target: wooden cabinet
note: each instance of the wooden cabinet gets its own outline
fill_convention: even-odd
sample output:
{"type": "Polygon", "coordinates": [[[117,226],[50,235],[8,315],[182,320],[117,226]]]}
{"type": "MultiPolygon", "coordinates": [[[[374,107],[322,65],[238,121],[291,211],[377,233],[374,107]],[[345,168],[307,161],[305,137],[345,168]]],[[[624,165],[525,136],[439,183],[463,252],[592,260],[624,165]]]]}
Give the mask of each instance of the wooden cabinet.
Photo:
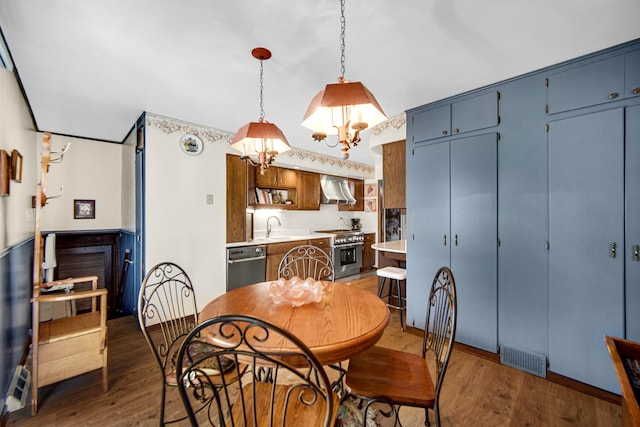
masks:
{"type": "Polygon", "coordinates": [[[625,62],[624,54],[615,57],[559,71],[548,75],[548,113],[552,114],[609,102],[624,96],[625,62]]]}
{"type": "Polygon", "coordinates": [[[319,248],[325,252],[330,258],[332,257],[331,248],[331,238],[319,238],[315,239],[309,239],[308,244],[316,247],[319,248]]]}
{"type": "Polygon", "coordinates": [[[271,166],[265,170],[265,174],[256,173],[256,187],[275,188],[281,188],[296,187],[297,183],[297,170],[282,168],[271,166]]]}
{"type": "Polygon", "coordinates": [[[298,171],[298,185],[297,189],[298,201],[298,210],[320,210],[320,200],[321,196],[320,189],[320,175],[316,173],[303,171],[298,171]]]}
{"type": "Polygon", "coordinates": [[[375,251],[370,246],[375,243],[375,233],[364,233],[364,242],[362,258],[362,267],[361,271],[364,272],[372,270],[374,268],[375,258],[375,251]]]}
{"type": "Polygon", "coordinates": [[[299,240],[301,241],[296,241],[273,243],[267,245],[267,255],[266,278],[267,281],[274,281],[278,279],[278,267],[285,253],[297,246],[307,244],[308,240],[299,240]]]}
{"type": "Polygon", "coordinates": [[[279,209],[292,210],[298,209],[298,196],[297,192],[298,180],[298,171],[291,169],[282,168],[271,166],[265,170],[265,175],[261,175],[258,171],[254,171],[251,176],[249,186],[251,194],[249,198],[249,205],[256,207],[271,207],[277,204],[279,209]]]}
{"type": "Polygon", "coordinates": [[[354,179],[348,178],[348,184],[349,188],[352,194],[356,200],[356,203],[351,205],[339,205],[338,211],[364,211],[364,180],[354,179]]]}
{"type": "Polygon", "coordinates": [[[226,193],[226,211],[227,227],[226,234],[228,243],[246,241],[246,226],[245,224],[247,200],[247,164],[238,156],[226,154],[226,184],[227,188],[226,193]]]}
{"type": "Polygon", "coordinates": [[[407,134],[411,142],[419,142],[488,128],[498,125],[499,121],[498,107],[500,96],[498,92],[494,91],[474,96],[447,104],[426,108],[419,108],[408,112],[407,121],[407,134]]]}
{"type": "Polygon", "coordinates": [[[406,142],[404,140],[382,145],[383,151],[383,171],[384,193],[384,208],[389,209],[395,208],[402,209],[406,209],[406,197],[405,193],[406,181],[406,142]]]}

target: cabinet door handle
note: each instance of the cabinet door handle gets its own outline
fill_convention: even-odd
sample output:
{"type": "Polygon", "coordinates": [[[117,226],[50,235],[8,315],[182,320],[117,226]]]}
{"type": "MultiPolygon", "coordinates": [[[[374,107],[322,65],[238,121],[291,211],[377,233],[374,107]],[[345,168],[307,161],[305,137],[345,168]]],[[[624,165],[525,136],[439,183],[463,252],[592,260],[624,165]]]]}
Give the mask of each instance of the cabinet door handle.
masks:
{"type": "Polygon", "coordinates": [[[633,245],[633,260],[637,262],[640,261],[640,246],[636,244],[637,245],[633,245]]]}
{"type": "Polygon", "coordinates": [[[633,94],[640,94],[640,87],[638,87],[634,89],[632,91],[633,94]]]}
{"type": "Polygon", "coordinates": [[[610,246],[611,247],[610,252],[611,257],[614,258],[616,257],[616,243],[614,242],[612,242],[610,246]]]}
{"type": "Polygon", "coordinates": [[[458,246],[458,236],[456,233],[454,237],[454,242],[455,246],[458,246]]]}
{"type": "Polygon", "coordinates": [[[620,95],[616,92],[612,92],[614,93],[610,93],[608,97],[610,98],[608,99],[614,99],[618,97],[620,95]]]}
{"type": "Polygon", "coordinates": [[[447,130],[443,130],[442,133],[443,136],[445,136],[449,133],[448,132],[447,130]]]}
{"type": "Polygon", "coordinates": [[[460,129],[458,128],[456,128],[452,131],[457,134],[458,133],[460,132],[460,129]]]}
{"type": "Polygon", "coordinates": [[[443,237],[443,241],[445,248],[447,245],[447,236],[445,233],[443,237]]]}

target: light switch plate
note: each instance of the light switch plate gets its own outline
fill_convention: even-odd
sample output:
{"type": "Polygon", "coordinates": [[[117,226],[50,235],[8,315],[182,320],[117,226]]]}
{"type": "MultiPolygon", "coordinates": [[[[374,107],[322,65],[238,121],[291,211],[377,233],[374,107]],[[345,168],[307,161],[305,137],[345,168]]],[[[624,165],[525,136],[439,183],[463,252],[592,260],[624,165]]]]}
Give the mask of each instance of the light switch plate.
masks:
{"type": "Polygon", "coordinates": [[[206,203],[209,204],[213,204],[213,195],[211,194],[207,194],[206,197],[206,203]]]}

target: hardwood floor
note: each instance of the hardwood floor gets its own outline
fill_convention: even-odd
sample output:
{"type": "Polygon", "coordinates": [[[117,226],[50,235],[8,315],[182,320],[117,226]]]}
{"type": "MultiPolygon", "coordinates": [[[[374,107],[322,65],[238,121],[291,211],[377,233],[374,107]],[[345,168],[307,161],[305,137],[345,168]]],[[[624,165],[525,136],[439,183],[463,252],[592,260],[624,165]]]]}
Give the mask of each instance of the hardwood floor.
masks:
{"type": "MultiPolygon", "coordinates": [[[[621,426],[621,407],[506,366],[454,349],[441,395],[442,426],[621,426]]],[[[9,415],[7,425],[34,426],[153,426],[159,424],[159,413],[161,384],[160,373],[135,319],[129,316],[109,321],[109,392],[101,393],[101,374],[97,371],[42,388],[40,409],[37,417],[31,417],[30,406],[9,415]]],[[[391,322],[378,344],[418,353],[422,338],[400,331],[398,313],[392,309],[391,322]]],[[[401,419],[405,427],[424,426],[424,411],[412,408],[402,408],[401,419]]],[[[166,410],[169,414],[180,414],[183,409],[176,389],[166,410]]],[[[376,291],[376,276],[351,282],[356,286],[376,291]]]]}

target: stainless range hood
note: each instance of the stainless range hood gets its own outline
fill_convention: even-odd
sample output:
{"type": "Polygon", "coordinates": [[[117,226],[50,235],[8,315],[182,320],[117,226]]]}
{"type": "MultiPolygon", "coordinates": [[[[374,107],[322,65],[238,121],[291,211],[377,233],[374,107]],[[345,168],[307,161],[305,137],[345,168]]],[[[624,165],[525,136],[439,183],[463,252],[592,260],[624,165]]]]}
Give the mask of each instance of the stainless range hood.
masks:
{"type": "Polygon", "coordinates": [[[355,204],[356,200],[351,193],[348,183],[348,179],[334,176],[325,175],[321,175],[320,179],[321,189],[321,204],[355,204]]]}

